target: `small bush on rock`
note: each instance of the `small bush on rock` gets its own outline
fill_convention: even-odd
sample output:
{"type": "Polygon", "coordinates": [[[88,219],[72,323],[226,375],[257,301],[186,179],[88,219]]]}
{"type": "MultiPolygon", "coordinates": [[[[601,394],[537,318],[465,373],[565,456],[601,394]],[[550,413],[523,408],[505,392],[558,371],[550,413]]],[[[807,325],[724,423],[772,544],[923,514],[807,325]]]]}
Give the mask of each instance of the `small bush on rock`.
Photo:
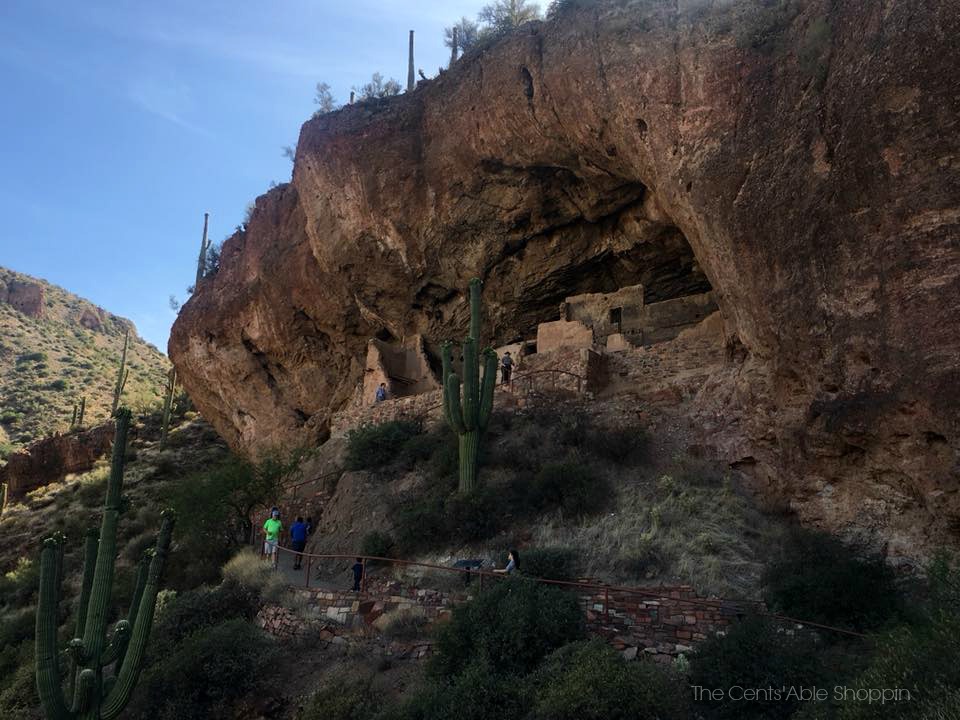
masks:
{"type": "Polygon", "coordinates": [[[376,425],[363,425],[348,432],[345,465],[348,470],[375,470],[388,466],[401,458],[404,447],[408,440],[419,434],[419,429],[416,424],[408,421],[391,421],[376,425]]]}
{"type": "Polygon", "coordinates": [[[588,466],[575,462],[562,462],[545,465],[535,476],[530,491],[537,504],[545,508],[557,507],[566,514],[574,517],[598,512],[606,506],[612,495],[609,481],[595,472],[588,466]]]}
{"type": "Polygon", "coordinates": [[[386,533],[378,531],[372,531],[364,536],[361,542],[361,554],[365,556],[384,557],[391,557],[394,552],[395,545],[394,541],[390,535],[386,533]]]}

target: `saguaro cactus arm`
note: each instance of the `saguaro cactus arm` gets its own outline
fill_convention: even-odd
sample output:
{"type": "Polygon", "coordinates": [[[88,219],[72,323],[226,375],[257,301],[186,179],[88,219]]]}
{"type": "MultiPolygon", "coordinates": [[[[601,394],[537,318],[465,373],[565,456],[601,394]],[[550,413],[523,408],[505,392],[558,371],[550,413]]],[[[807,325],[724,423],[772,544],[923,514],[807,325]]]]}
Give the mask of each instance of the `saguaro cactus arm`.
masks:
{"type": "Polygon", "coordinates": [[[488,426],[492,413],[497,370],[498,356],[491,348],[484,349],[483,377],[482,381],[478,424],[480,431],[485,431],[488,426]]]}
{"type": "Polygon", "coordinates": [[[471,318],[470,321],[470,333],[469,337],[475,340],[479,344],[480,340],[481,324],[482,317],[481,313],[482,309],[481,301],[482,281],[477,278],[473,278],[469,284],[469,297],[471,318]]]}
{"type": "Polygon", "coordinates": [[[122,393],[125,386],[128,375],[126,368],[126,361],[129,343],[129,329],[125,335],[124,344],[116,382],[111,410],[111,415],[117,411],[122,393]]]}
{"type": "Polygon", "coordinates": [[[174,523],[174,514],[168,510],[163,513],[161,527],[149,569],[148,575],[122,664],[116,677],[116,682],[105,699],[101,711],[101,720],[112,720],[117,717],[126,705],[135,686],[141,670],[147,642],[152,625],[161,576],[168,552],[174,523]]]}
{"type": "Polygon", "coordinates": [[[57,564],[60,550],[57,539],[45,539],[41,552],[40,567],[40,579],[35,638],[35,654],[37,689],[46,720],[70,720],[72,716],[64,701],[61,685],[57,639],[57,622],[60,591],[57,564]]]}
{"type": "Polygon", "coordinates": [[[477,352],[477,342],[475,338],[471,337],[466,339],[463,345],[464,352],[463,385],[463,424],[467,431],[477,430],[479,413],[479,394],[478,379],[479,371],[477,352]]]}

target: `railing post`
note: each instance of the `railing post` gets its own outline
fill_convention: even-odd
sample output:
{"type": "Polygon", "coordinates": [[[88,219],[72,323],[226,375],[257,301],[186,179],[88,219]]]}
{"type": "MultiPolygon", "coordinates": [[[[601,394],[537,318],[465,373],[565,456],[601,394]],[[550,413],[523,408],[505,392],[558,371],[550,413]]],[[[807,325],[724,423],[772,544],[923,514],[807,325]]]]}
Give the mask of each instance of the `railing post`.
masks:
{"type": "Polygon", "coordinates": [[[483,588],[484,572],[483,572],[481,568],[479,576],[479,585],[480,591],[482,594],[483,588]]]}
{"type": "Polygon", "coordinates": [[[605,588],[604,599],[604,603],[605,622],[608,626],[610,621],[609,612],[609,588],[605,588]]]}
{"type": "Polygon", "coordinates": [[[366,573],[367,557],[363,557],[361,562],[362,564],[361,587],[361,593],[366,593],[366,573]]]}
{"type": "Polygon", "coordinates": [[[306,568],[305,588],[309,588],[311,572],[312,560],[312,555],[308,555],[308,560],[306,568]]]}

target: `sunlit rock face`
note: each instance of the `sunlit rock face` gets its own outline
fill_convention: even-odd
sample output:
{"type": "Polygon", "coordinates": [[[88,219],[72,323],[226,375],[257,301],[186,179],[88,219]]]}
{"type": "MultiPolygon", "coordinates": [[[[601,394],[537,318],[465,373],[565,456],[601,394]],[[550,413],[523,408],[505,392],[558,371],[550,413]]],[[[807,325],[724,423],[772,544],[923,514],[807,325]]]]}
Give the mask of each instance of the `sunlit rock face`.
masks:
{"type": "Polygon", "coordinates": [[[292,181],[259,198],[249,224],[226,243],[219,274],[203,282],[181,312],[170,340],[170,354],[195,404],[235,448],[251,452],[317,441],[334,410],[346,403],[361,382],[368,338],[396,341],[422,333],[430,351],[442,339],[463,334],[469,314],[461,291],[473,275],[485,279],[485,334],[495,346],[536,335],[537,323],[558,319],[558,306],[566,296],[643,284],[649,303],[711,291],[725,320],[729,366],[702,389],[691,411],[709,448],[747,474],[755,489],[813,523],[888,539],[890,555],[907,555],[960,534],[958,479],[960,367],[960,105],[957,88],[960,19],[955,0],[883,2],[809,0],[798,14],[778,17],[737,1],[720,10],[699,10],[700,3],[644,2],[603,2],[536,25],[461,59],[451,70],[402,97],[352,106],[308,121],[301,131],[292,181]]]}

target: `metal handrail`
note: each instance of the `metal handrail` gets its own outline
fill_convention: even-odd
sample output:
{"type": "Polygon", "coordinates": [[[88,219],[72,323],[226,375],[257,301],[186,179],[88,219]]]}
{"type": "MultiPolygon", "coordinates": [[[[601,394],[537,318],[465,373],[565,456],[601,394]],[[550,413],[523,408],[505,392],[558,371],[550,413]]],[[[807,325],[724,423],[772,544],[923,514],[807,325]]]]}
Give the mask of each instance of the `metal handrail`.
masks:
{"type": "MultiPolygon", "coordinates": [[[[660,600],[667,600],[695,607],[704,607],[716,610],[729,609],[731,605],[744,603],[755,605],[754,614],[783,622],[788,622],[817,628],[864,639],[865,634],[824,624],[768,612],[759,609],[762,605],[761,601],[746,600],[728,601],[699,598],[676,598],[666,594],[640,588],[575,581],[564,581],[541,578],[528,578],[540,584],[601,592],[605,595],[604,607],[607,614],[609,610],[609,593],[620,593],[660,600]]],[[[367,563],[371,561],[395,566],[423,568],[461,575],[478,576],[482,588],[484,578],[503,579],[507,575],[488,571],[452,567],[401,559],[359,554],[319,554],[303,552],[299,553],[278,544],[278,550],[307,559],[305,588],[309,588],[310,574],[313,560],[360,560],[363,565],[363,581],[365,586],[367,563]]],[[[254,544],[263,535],[255,532],[254,544]]],[[[261,554],[263,545],[260,540],[261,554]]]]}
{"type": "Polygon", "coordinates": [[[302,486],[324,481],[329,478],[338,477],[343,474],[343,470],[338,469],[307,480],[303,480],[296,483],[286,484],[282,485],[280,489],[284,494],[288,494],[291,491],[293,491],[293,497],[297,497],[297,492],[302,486]]]}

